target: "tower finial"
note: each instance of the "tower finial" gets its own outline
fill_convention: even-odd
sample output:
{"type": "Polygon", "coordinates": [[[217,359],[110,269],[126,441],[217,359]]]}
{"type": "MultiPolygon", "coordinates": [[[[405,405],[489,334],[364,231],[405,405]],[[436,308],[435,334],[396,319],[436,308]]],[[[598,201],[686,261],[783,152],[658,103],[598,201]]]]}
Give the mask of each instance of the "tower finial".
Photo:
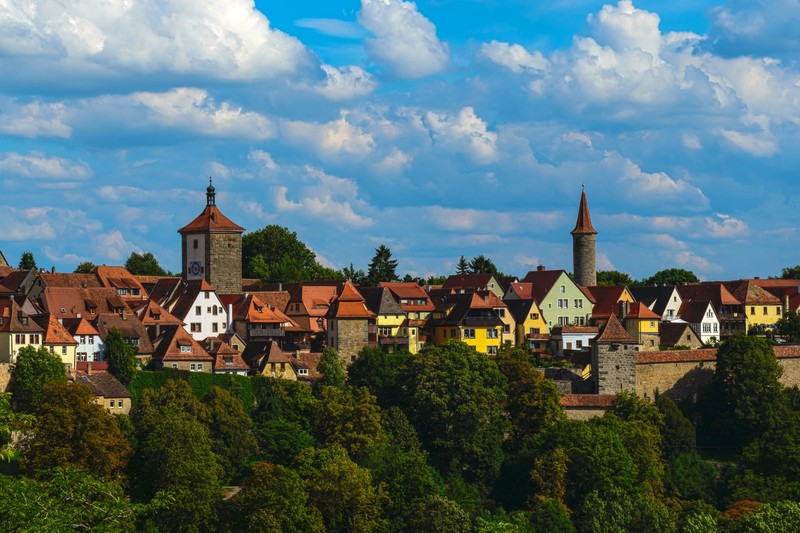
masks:
{"type": "Polygon", "coordinates": [[[209,180],[209,185],[207,188],[207,206],[215,206],[215,189],[212,182],[212,178],[210,175],[209,180]]]}

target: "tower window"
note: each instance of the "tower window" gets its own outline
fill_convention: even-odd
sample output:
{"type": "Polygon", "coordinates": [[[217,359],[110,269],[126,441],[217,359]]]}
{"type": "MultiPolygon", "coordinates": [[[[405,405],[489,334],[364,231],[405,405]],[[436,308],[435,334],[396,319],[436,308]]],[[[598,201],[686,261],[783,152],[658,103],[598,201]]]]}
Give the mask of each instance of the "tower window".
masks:
{"type": "Polygon", "coordinates": [[[198,249],[199,244],[198,243],[198,239],[194,239],[193,242],[193,247],[194,249],[198,249]]]}

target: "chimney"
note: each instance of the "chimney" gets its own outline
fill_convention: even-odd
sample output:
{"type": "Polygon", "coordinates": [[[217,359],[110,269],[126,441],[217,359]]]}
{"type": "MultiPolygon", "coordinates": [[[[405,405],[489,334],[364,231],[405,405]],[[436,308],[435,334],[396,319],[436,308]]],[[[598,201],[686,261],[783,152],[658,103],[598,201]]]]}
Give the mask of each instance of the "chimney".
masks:
{"type": "Polygon", "coordinates": [[[56,271],[55,266],[51,266],[51,273],[53,273],[53,275],[56,271]]]}
{"type": "Polygon", "coordinates": [[[539,272],[546,271],[546,267],[543,265],[538,265],[536,270],[539,272]]]}
{"type": "Polygon", "coordinates": [[[279,282],[278,285],[278,291],[281,292],[282,290],[282,282],[279,282]]]}
{"type": "Polygon", "coordinates": [[[213,351],[214,349],[215,341],[216,340],[212,338],[210,341],[210,346],[209,351],[213,351]]]}
{"type": "Polygon", "coordinates": [[[127,320],[127,312],[126,308],[123,307],[122,312],[122,318],[123,320],[127,320]]]}
{"type": "Polygon", "coordinates": [[[88,375],[92,375],[92,362],[90,361],[87,362],[87,367],[86,374],[88,375]]]}
{"type": "Polygon", "coordinates": [[[620,301],[619,303],[618,301],[619,309],[619,314],[618,319],[622,320],[626,317],[629,311],[629,302],[625,301],[620,301]]]}
{"type": "Polygon", "coordinates": [[[790,299],[789,294],[785,294],[784,297],[784,316],[790,309],[790,299]]]}

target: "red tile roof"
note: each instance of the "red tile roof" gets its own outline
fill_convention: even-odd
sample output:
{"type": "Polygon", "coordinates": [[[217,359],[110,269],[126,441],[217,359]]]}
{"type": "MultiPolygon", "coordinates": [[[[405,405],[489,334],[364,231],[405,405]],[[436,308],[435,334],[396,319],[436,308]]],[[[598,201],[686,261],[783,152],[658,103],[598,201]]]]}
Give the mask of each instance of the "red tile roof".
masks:
{"type": "Polygon", "coordinates": [[[327,314],[327,318],[348,319],[369,319],[375,316],[373,312],[369,310],[363,297],[356,289],[350,281],[347,281],[340,292],[331,304],[331,306],[327,314]]]}
{"type": "Polygon", "coordinates": [[[44,271],[40,271],[38,275],[45,287],[67,287],[76,288],[99,287],[104,287],[99,279],[94,273],[53,273],[44,271]]]}
{"type": "Polygon", "coordinates": [[[521,300],[529,300],[533,299],[532,292],[532,283],[522,282],[512,282],[510,285],[510,291],[514,293],[521,300]]]}
{"type": "Polygon", "coordinates": [[[678,311],[678,316],[683,320],[689,323],[696,324],[702,323],[705,318],[706,313],[711,302],[704,300],[690,300],[682,303],[678,311]]]}
{"type": "Polygon", "coordinates": [[[644,304],[640,302],[634,302],[629,305],[628,313],[625,317],[625,319],[654,320],[660,320],[661,316],[651,310],[644,304]]]}
{"type": "Polygon", "coordinates": [[[714,347],[709,349],[679,350],[651,351],[641,351],[636,353],[635,358],[636,364],[673,363],[689,362],[712,361],[716,361],[716,354],[717,350],[714,347]]]}
{"type": "Polygon", "coordinates": [[[562,274],[566,275],[565,270],[538,270],[529,271],[522,281],[528,283],[532,284],[531,296],[540,304],[550,291],[551,291],[555,284],[560,278],[562,274]]]}
{"type": "Polygon", "coordinates": [[[43,340],[43,344],[50,345],[78,345],[78,343],[66,328],[52,315],[40,315],[37,319],[37,323],[45,329],[43,340]]]}
{"type": "Polygon", "coordinates": [[[196,341],[192,337],[183,327],[179,327],[165,331],[160,337],[154,341],[155,347],[153,354],[153,359],[162,361],[193,361],[213,363],[214,360],[202,346],[196,341]],[[189,351],[182,351],[180,348],[189,346],[189,351]]]}
{"type": "Polygon", "coordinates": [[[225,342],[217,337],[209,337],[202,342],[202,345],[209,355],[214,358],[213,369],[218,372],[227,371],[236,371],[249,370],[249,366],[244,361],[238,351],[234,349],[225,342]]]}
{"type": "Polygon", "coordinates": [[[608,408],[612,407],[615,395],[607,394],[566,394],[561,396],[560,400],[562,405],[566,407],[589,407],[608,408]]]}
{"type": "Polygon", "coordinates": [[[578,215],[575,228],[572,230],[571,234],[595,234],[599,233],[593,227],[586,198],[585,191],[582,191],[579,207],[578,215]]]}
{"type": "Polygon", "coordinates": [[[634,344],[638,344],[624,328],[614,314],[610,315],[607,323],[603,326],[602,330],[596,340],[597,343],[613,343],[634,344]]]}
{"type": "Polygon", "coordinates": [[[22,309],[12,298],[8,300],[0,300],[0,332],[17,333],[35,333],[44,334],[44,329],[39,325],[26,313],[22,309]]]}
{"type": "Polygon", "coordinates": [[[708,282],[704,283],[681,285],[675,286],[682,300],[702,300],[711,301],[716,309],[723,305],[743,305],[721,282],[708,282]]]}
{"type": "Polygon", "coordinates": [[[625,290],[625,286],[594,286],[592,287],[581,287],[581,289],[594,304],[592,314],[592,318],[597,319],[605,319],[611,314],[619,315],[619,303],[625,290]]]}
{"type": "Polygon", "coordinates": [[[77,370],[75,382],[87,385],[92,391],[95,396],[101,396],[107,398],[129,398],[132,396],[128,389],[114,376],[108,372],[97,372],[93,363],[91,375],[85,371],[77,370]]]}
{"type": "Polygon", "coordinates": [[[760,286],[752,280],[740,280],[737,282],[729,282],[724,284],[737,299],[746,305],[779,305],[782,303],[780,299],[760,286]]]}
{"type": "Polygon", "coordinates": [[[488,288],[488,286],[494,275],[490,273],[481,273],[479,274],[457,274],[449,276],[442,286],[443,289],[470,290],[484,290],[488,288]]]}
{"type": "Polygon", "coordinates": [[[191,222],[177,231],[181,234],[195,233],[211,231],[216,232],[224,232],[241,233],[245,231],[245,228],[239,226],[223,215],[219,209],[214,205],[207,205],[205,209],[191,222]]]}

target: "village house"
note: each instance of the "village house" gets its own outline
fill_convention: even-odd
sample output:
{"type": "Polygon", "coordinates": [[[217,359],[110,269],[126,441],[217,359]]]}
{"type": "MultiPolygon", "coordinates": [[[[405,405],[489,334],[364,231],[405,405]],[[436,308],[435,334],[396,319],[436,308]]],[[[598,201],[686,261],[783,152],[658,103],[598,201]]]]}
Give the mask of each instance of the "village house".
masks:
{"type": "Polygon", "coordinates": [[[165,330],[161,336],[153,341],[154,348],[152,356],[152,368],[157,369],[168,368],[198,372],[213,372],[214,360],[196,339],[192,337],[183,327],[165,330]]]}
{"type": "Polygon", "coordinates": [[[377,338],[378,346],[383,350],[389,352],[404,351],[409,350],[410,340],[408,321],[405,311],[394,299],[388,289],[382,286],[376,287],[359,287],[359,292],[363,296],[368,309],[375,315],[377,330],[377,338]]]}
{"type": "Polygon", "coordinates": [[[82,384],[89,387],[95,397],[95,402],[105,407],[110,414],[129,414],[132,404],[132,395],[124,385],[115,377],[110,373],[106,371],[93,371],[90,363],[85,370],[77,370],[73,378],[75,383],[82,384]]]}
{"type": "Polygon", "coordinates": [[[435,307],[428,293],[417,282],[381,282],[380,286],[385,287],[406,314],[407,320],[404,330],[409,339],[409,352],[413,354],[417,353],[423,348],[428,336],[427,324],[435,307]]]}
{"type": "Polygon", "coordinates": [[[532,298],[536,300],[547,324],[548,329],[557,326],[571,325],[576,326],[588,325],[592,315],[592,302],[568,275],[564,270],[547,270],[544,266],[540,266],[534,271],[530,271],[522,281],[532,285],[531,292],[532,298]]]}
{"type": "Polygon", "coordinates": [[[481,273],[477,274],[457,274],[449,276],[442,286],[442,289],[450,290],[456,293],[465,293],[481,291],[489,291],[495,294],[498,298],[502,298],[504,294],[504,290],[500,281],[494,274],[488,273],[481,273]]]}
{"type": "Polygon", "coordinates": [[[349,364],[353,362],[363,347],[377,348],[377,330],[375,314],[367,307],[365,299],[350,281],[347,281],[333,300],[325,316],[327,320],[327,345],[337,351],[344,364],[349,364]]]}
{"type": "Polygon", "coordinates": [[[19,351],[22,347],[31,346],[38,349],[42,346],[45,329],[38,324],[19,306],[14,298],[0,300],[0,362],[14,364],[19,351]]]}
{"type": "Polygon", "coordinates": [[[150,297],[163,308],[187,325],[189,332],[194,339],[199,341],[228,331],[229,321],[227,310],[214,288],[204,279],[185,280],[178,278],[165,278],[156,283],[151,292],[150,297]]]}
{"type": "Polygon", "coordinates": [[[514,344],[517,346],[526,346],[535,352],[543,353],[546,349],[550,336],[544,332],[548,329],[540,310],[535,300],[531,299],[512,299],[505,302],[508,310],[515,322],[515,331],[514,344]]]}
{"type": "Polygon", "coordinates": [[[503,323],[494,311],[493,307],[477,294],[473,293],[458,293],[443,296],[433,312],[430,324],[433,343],[440,344],[455,340],[461,341],[474,348],[479,352],[491,356],[496,355],[501,345],[500,340],[503,323]]]}

